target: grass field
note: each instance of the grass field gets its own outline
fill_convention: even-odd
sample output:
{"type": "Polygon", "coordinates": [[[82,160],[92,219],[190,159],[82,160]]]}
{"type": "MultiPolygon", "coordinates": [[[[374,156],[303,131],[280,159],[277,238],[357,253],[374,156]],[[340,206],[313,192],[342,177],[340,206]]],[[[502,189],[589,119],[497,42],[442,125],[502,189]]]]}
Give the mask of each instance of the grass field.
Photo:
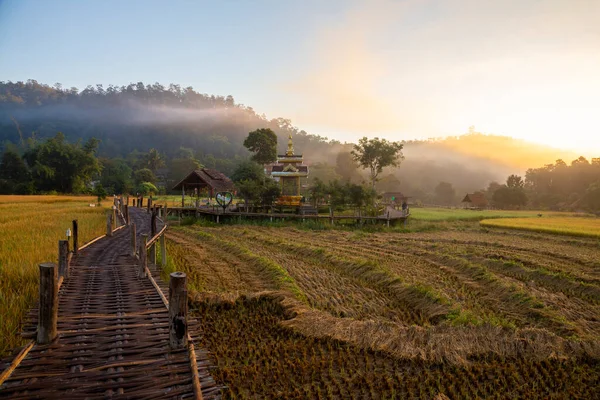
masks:
{"type": "Polygon", "coordinates": [[[169,266],[165,272],[180,270],[188,273],[192,306],[203,326],[202,345],[213,354],[216,381],[228,387],[224,398],[432,398],[442,394],[451,398],[599,398],[600,367],[600,248],[596,239],[502,230],[481,230],[477,221],[457,221],[458,230],[449,223],[443,231],[423,232],[300,229],[295,227],[237,226],[185,226],[171,229],[168,238],[169,266]]]}
{"type": "Polygon", "coordinates": [[[484,220],[480,222],[481,226],[489,227],[504,228],[541,232],[578,236],[600,237],[600,218],[557,217],[551,218],[520,218],[500,219],[484,220]]]}
{"type": "Polygon", "coordinates": [[[467,220],[477,221],[485,219],[506,218],[530,218],[537,217],[540,212],[543,216],[564,217],[579,215],[574,213],[538,211],[522,211],[518,210],[514,211],[506,210],[480,210],[458,209],[434,208],[419,208],[415,207],[410,209],[411,218],[426,221],[444,221],[467,220]]]}
{"type": "Polygon", "coordinates": [[[103,208],[91,208],[88,204],[96,202],[92,197],[40,196],[0,196],[0,355],[23,342],[19,336],[22,320],[29,308],[33,306],[38,296],[38,285],[39,275],[38,264],[46,261],[57,262],[58,254],[58,240],[65,238],[66,229],[71,227],[72,219],[78,219],[80,245],[105,233],[106,225],[103,208]]]}

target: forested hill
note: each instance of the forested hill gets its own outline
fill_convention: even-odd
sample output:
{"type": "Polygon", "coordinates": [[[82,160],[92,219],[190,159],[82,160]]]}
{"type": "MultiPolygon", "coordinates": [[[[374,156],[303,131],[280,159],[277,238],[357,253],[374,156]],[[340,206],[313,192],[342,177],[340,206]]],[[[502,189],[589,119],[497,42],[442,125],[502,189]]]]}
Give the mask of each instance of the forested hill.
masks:
{"type": "Polygon", "coordinates": [[[259,115],[250,107],[235,103],[232,96],[217,96],[198,93],[190,87],[185,88],[172,84],[167,87],[159,84],[145,85],[141,82],[120,87],[96,85],[88,87],[80,91],[76,88],[64,89],[58,84],[52,87],[30,80],[25,83],[0,82],[0,140],[17,144],[34,134],[39,138],[51,137],[58,131],[63,132],[68,140],[95,137],[101,140],[99,151],[100,156],[125,156],[135,150],[143,152],[155,147],[168,157],[174,157],[183,146],[200,151],[200,157],[210,155],[219,158],[248,154],[242,143],[249,131],[262,127],[269,127],[278,134],[283,150],[288,135],[292,133],[299,148],[311,148],[314,152],[327,140],[315,135],[309,135],[292,126],[290,121],[282,118],[268,119],[264,115],[259,115]]]}
{"type": "MultiPolygon", "coordinates": [[[[238,162],[249,154],[242,144],[249,131],[259,128],[270,128],[278,135],[280,151],[284,150],[289,133],[293,135],[295,148],[305,154],[305,160],[314,167],[312,176],[339,177],[335,170],[337,155],[351,150],[351,145],[329,140],[318,135],[310,134],[293,126],[290,120],[282,118],[269,119],[248,106],[236,104],[232,96],[217,96],[199,93],[192,88],[175,85],[164,86],[160,84],[146,85],[140,82],[126,86],[89,86],[82,90],[62,87],[58,84],[51,86],[31,80],[25,82],[0,82],[0,153],[10,142],[24,150],[28,141],[51,137],[61,131],[69,142],[84,141],[92,137],[100,140],[98,155],[105,158],[124,158],[156,148],[167,161],[192,151],[195,159],[206,166],[219,169],[229,174],[238,162]]],[[[470,135],[440,140],[407,142],[404,149],[405,160],[399,170],[389,171],[397,177],[402,190],[410,192],[431,192],[440,181],[450,182],[460,191],[478,190],[494,180],[503,181],[510,172],[523,173],[527,167],[541,166],[561,158],[568,160],[575,159],[577,155],[522,143],[509,138],[478,134],[472,131],[470,135]]]]}

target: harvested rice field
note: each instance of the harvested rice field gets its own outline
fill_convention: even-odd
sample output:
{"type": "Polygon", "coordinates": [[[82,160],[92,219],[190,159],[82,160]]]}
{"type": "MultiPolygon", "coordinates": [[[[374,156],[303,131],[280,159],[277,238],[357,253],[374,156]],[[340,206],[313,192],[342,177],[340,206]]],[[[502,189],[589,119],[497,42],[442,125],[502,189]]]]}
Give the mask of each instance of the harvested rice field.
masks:
{"type": "Polygon", "coordinates": [[[188,273],[191,308],[203,325],[202,345],[212,354],[215,380],[226,387],[223,398],[240,399],[269,398],[309,399],[350,398],[397,399],[540,398],[600,398],[600,242],[595,238],[480,227],[477,221],[462,223],[431,232],[403,232],[383,229],[372,232],[358,230],[314,229],[241,225],[208,226],[194,225],[171,228],[168,237],[169,265],[164,274],[176,269],[188,273]]]}

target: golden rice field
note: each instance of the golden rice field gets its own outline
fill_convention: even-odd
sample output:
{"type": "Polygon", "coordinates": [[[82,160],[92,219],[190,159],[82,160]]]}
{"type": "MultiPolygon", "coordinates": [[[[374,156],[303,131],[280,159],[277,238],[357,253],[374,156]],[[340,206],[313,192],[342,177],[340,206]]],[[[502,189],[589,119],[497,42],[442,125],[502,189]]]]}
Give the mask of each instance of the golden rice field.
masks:
{"type": "Polygon", "coordinates": [[[165,271],[182,270],[188,274],[192,307],[203,327],[202,345],[213,355],[215,379],[226,387],[224,399],[275,398],[353,398],[398,399],[410,398],[467,399],[471,398],[574,399],[600,398],[600,246],[597,239],[498,229],[481,229],[477,221],[463,222],[442,231],[411,233],[384,229],[372,232],[335,229],[315,230],[294,227],[190,225],[169,230],[169,268],[165,271]]]}
{"type": "Polygon", "coordinates": [[[484,220],[480,222],[482,226],[489,227],[496,227],[541,232],[578,236],[600,237],[600,218],[588,217],[553,217],[549,218],[512,218],[484,220]]]}
{"type": "Polygon", "coordinates": [[[38,264],[45,261],[57,262],[58,254],[58,240],[65,239],[66,230],[71,227],[73,218],[78,220],[80,246],[86,242],[105,233],[106,226],[103,207],[90,207],[89,203],[95,203],[94,197],[57,196],[0,196],[0,355],[5,353],[22,342],[19,335],[23,319],[29,308],[33,306],[38,296],[38,264]]]}

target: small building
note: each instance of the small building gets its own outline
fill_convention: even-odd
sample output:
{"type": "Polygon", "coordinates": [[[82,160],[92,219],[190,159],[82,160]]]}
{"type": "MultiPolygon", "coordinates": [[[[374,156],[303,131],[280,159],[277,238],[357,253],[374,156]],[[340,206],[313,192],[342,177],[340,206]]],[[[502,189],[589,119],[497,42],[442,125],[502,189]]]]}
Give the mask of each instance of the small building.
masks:
{"type": "Polygon", "coordinates": [[[191,172],[181,181],[171,189],[177,191],[181,190],[182,194],[182,207],[185,202],[185,193],[194,192],[199,193],[203,188],[208,188],[209,196],[211,199],[215,196],[217,192],[222,192],[224,191],[233,192],[235,188],[233,183],[227,176],[220,172],[212,169],[204,168],[200,169],[197,169],[191,172]]]}
{"type": "Polygon", "coordinates": [[[488,207],[488,202],[486,197],[484,193],[480,192],[476,192],[471,194],[467,194],[461,202],[465,204],[465,208],[469,208],[482,209],[488,207]]]}
{"type": "Polygon", "coordinates": [[[277,204],[286,205],[299,206],[301,198],[301,178],[306,178],[309,173],[308,166],[303,165],[303,156],[294,154],[292,138],[290,133],[288,143],[288,148],[285,155],[278,155],[277,163],[271,166],[271,177],[280,183],[281,189],[281,197],[277,200],[277,204]]]}

